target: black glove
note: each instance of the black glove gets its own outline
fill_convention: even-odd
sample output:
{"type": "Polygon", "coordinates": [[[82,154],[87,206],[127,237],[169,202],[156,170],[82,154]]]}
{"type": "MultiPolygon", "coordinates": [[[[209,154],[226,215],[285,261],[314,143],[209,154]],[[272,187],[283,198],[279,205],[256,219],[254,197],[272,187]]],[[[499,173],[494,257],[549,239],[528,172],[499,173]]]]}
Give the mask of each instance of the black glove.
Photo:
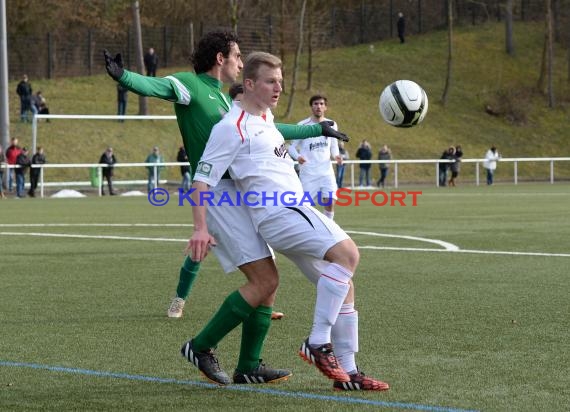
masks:
{"type": "Polygon", "coordinates": [[[333,129],[332,126],[335,123],[331,121],[323,121],[319,123],[321,125],[322,131],[322,135],[328,137],[332,137],[344,142],[348,142],[349,141],[349,137],[345,134],[336,130],[333,129]]]}
{"type": "Polygon", "coordinates": [[[104,50],[104,56],[106,69],[108,74],[116,81],[118,81],[124,73],[122,57],[120,53],[116,54],[115,58],[112,57],[110,53],[106,50],[104,50]]]}

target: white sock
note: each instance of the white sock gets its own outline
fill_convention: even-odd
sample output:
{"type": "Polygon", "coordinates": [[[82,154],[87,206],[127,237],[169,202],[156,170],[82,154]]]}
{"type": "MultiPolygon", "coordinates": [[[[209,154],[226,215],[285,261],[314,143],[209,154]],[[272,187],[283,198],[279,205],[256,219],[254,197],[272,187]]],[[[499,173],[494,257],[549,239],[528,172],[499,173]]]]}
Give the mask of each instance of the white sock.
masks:
{"type": "Polygon", "coordinates": [[[357,372],[357,367],[355,359],[355,355],[359,348],[358,343],[358,313],[354,308],[354,303],[348,303],[342,305],[339,315],[336,322],[332,327],[331,336],[335,354],[340,365],[347,373],[352,374],[357,372]]]}
{"type": "Polygon", "coordinates": [[[334,211],[331,211],[323,210],[323,214],[328,218],[332,220],[334,220],[334,211]]]}
{"type": "Polygon", "coordinates": [[[313,325],[309,339],[310,344],[318,346],[331,342],[331,329],[336,321],[342,305],[349,291],[350,287],[349,282],[353,274],[345,268],[337,264],[331,263],[327,265],[323,274],[321,275],[317,284],[317,294],[314,315],[313,325]]]}

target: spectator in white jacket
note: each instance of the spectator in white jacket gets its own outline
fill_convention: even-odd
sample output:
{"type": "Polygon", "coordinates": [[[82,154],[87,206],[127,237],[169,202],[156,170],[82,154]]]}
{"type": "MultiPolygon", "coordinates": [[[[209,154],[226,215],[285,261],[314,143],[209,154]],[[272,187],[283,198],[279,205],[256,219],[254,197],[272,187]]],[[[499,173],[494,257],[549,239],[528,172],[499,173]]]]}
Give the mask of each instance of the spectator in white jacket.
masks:
{"type": "Polygon", "coordinates": [[[500,153],[499,153],[494,145],[486,152],[485,159],[483,165],[486,170],[487,174],[487,185],[492,185],[493,183],[494,173],[496,169],[497,165],[497,161],[499,161],[501,157],[500,153]]]}

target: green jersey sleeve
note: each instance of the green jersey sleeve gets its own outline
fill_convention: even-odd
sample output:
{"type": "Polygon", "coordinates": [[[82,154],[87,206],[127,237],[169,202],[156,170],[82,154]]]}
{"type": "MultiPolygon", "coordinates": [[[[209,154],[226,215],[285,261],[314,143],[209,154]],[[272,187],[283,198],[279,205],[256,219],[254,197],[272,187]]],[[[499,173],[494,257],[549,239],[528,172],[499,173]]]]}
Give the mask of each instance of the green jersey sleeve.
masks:
{"type": "Polygon", "coordinates": [[[119,81],[119,83],[131,91],[139,95],[151,97],[155,97],[173,102],[178,102],[179,99],[176,92],[176,89],[172,81],[167,78],[161,78],[144,76],[130,71],[125,70],[119,81]]]}
{"type": "Polygon", "coordinates": [[[279,131],[283,136],[285,140],[297,140],[315,137],[322,136],[322,128],[320,124],[306,125],[295,125],[291,124],[275,123],[275,125],[279,131]]]}

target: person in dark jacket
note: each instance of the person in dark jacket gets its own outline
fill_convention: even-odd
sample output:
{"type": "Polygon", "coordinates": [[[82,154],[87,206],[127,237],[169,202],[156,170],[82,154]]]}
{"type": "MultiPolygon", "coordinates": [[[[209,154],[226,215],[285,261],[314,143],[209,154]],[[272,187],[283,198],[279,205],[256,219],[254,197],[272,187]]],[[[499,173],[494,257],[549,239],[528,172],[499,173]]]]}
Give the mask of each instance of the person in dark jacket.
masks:
{"type": "Polygon", "coordinates": [[[28,117],[28,112],[32,112],[32,116],[36,112],[35,107],[32,107],[32,87],[28,80],[28,75],[24,74],[21,81],[18,83],[16,91],[20,99],[21,106],[20,111],[20,118],[22,122],[26,122],[30,120],[28,117]]]}
{"type": "Polygon", "coordinates": [[[18,156],[16,160],[16,164],[21,167],[15,169],[16,181],[16,195],[19,199],[24,197],[25,175],[26,169],[30,167],[31,161],[28,156],[28,150],[24,147],[21,152],[18,156]]]}
{"type": "Polygon", "coordinates": [[[149,48],[147,53],[144,56],[144,62],[146,70],[147,76],[157,77],[156,76],[156,72],[158,65],[158,56],[155,52],[154,48],[149,48]]]}
{"type": "MultiPolygon", "coordinates": [[[[100,156],[99,164],[104,164],[109,167],[102,168],[102,174],[103,178],[107,180],[109,192],[112,196],[116,194],[113,189],[113,185],[112,180],[114,173],[114,167],[116,160],[112,147],[108,147],[104,153],[100,156]]],[[[105,195],[103,180],[101,183],[101,191],[102,195],[105,195]]]]}
{"type": "MultiPolygon", "coordinates": [[[[30,170],[30,188],[27,194],[31,197],[35,197],[35,191],[37,187],[39,179],[41,173],[41,169],[32,167],[30,170]]],[[[46,163],[46,160],[44,152],[43,147],[39,146],[36,152],[32,157],[31,162],[32,165],[42,165],[46,163]]]]}
{"type": "Polygon", "coordinates": [[[461,159],[463,155],[462,149],[460,145],[456,145],[454,155],[455,162],[450,164],[451,177],[449,181],[449,186],[456,186],[456,180],[459,174],[461,162],[461,159]]]}
{"type": "Polygon", "coordinates": [[[397,28],[398,36],[400,40],[400,43],[405,43],[405,20],[404,16],[402,12],[398,12],[397,28]]]}
{"type": "Polygon", "coordinates": [[[190,168],[187,155],[184,147],[180,146],[177,156],[177,162],[183,162],[187,165],[180,166],[180,170],[182,178],[182,190],[186,191],[190,190],[190,183],[191,177],[190,168]]]}
{"type": "MultiPolygon", "coordinates": [[[[439,165],[439,186],[447,186],[447,177],[450,166],[451,163],[447,162],[440,162],[439,165]]],[[[441,154],[440,159],[445,160],[455,160],[455,147],[451,146],[441,154]]]]}
{"type": "MultiPolygon", "coordinates": [[[[363,140],[358,149],[356,153],[356,158],[363,160],[370,160],[372,157],[372,152],[371,147],[367,140],[363,140]]],[[[359,186],[363,186],[364,181],[366,187],[370,186],[370,169],[371,163],[362,164],[362,163],[358,166],[360,167],[359,182],[359,186]]]]}

